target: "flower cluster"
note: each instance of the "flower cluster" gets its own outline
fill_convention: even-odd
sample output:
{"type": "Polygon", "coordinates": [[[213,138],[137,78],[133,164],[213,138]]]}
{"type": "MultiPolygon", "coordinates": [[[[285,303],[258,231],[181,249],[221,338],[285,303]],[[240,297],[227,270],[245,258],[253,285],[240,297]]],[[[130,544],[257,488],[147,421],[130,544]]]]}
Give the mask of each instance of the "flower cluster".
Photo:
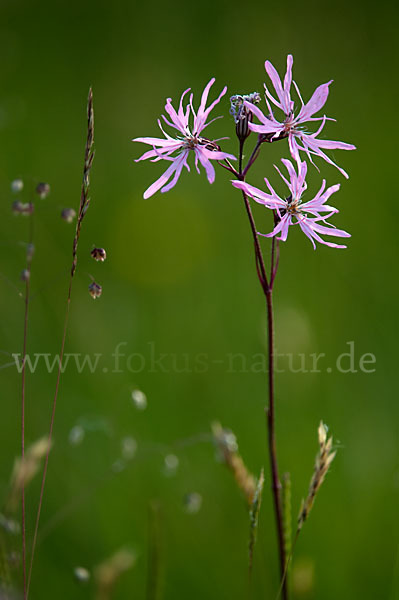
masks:
{"type": "Polygon", "coordinates": [[[215,171],[212,161],[216,161],[237,177],[232,182],[233,186],[242,190],[245,194],[274,212],[275,227],[271,233],[259,235],[276,236],[278,240],[286,241],[290,225],[298,225],[316,248],[315,241],[336,248],[343,248],[347,246],[326,241],[320,235],[339,237],[351,237],[348,233],[335,227],[325,220],[339,211],[335,208],[326,204],[327,199],[341,187],[337,185],[326,188],[325,179],[314,199],[304,202],[303,198],[306,188],[307,163],[301,160],[300,153],[304,152],[308,160],[313,164],[313,157],[317,156],[334,166],[348,179],[348,174],[323,151],[337,149],[352,150],[356,147],[347,143],[319,138],[327,120],[335,120],[325,116],[315,116],[324,106],[327,100],[331,81],[318,86],[308,102],[304,103],[298,87],[292,77],[293,56],[288,54],[286,71],[283,82],[272,64],[266,60],[265,69],[274,89],[274,96],[265,84],[266,115],[258,105],[262,101],[259,93],[232,95],[230,112],[234,118],[237,136],[240,141],[240,165],[238,171],[231,165],[230,160],[236,160],[234,156],[221,150],[218,141],[204,138],[202,132],[214,119],[207,121],[210,113],[226,92],[226,86],[216,99],[207,107],[208,96],[215,79],[210,80],[203,91],[199,108],[196,113],[193,106],[193,94],[189,94],[189,100],[184,107],[184,99],[190,91],[190,87],[181,95],[178,111],[173,107],[171,98],[167,99],[165,108],[168,118],[162,115],[163,121],[176,132],[173,137],[164,131],[162,122],[157,122],[165,138],[146,137],[133,139],[151,146],[137,161],[150,159],[154,162],[165,160],[171,163],[166,170],[144,193],[144,198],[148,198],[158,191],[165,192],[173,188],[177,182],[184,167],[190,172],[188,161],[190,153],[194,154],[195,167],[199,173],[199,162],[204,168],[209,182],[214,183],[215,171]],[[281,159],[289,174],[289,180],[276,168],[289,189],[289,195],[284,199],[276,193],[267,179],[265,179],[270,193],[264,192],[245,182],[246,174],[258,155],[257,151],[264,142],[273,142],[287,138],[291,156],[297,167],[290,160],[281,159]],[[245,169],[241,170],[242,149],[245,141],[252,131],[258,134],[257,146],[245,169]],[[301,103],[300,109],[296,110],[291,94],[293,85],[301,103]],[[309,132],[306,127],[315,120],[321,122],[316,132],[309,132]],[[273,112],[276,107],[284,115],[278,119],[273,112]],[[260,123],[253,122],[255,117],[260,123]]]}
{"type": "Polygon", "coordinates": [[[347,173],[338,167],[321,149],[340,149],[353,150],[355,146],[342,142],[318,139],[328,117],[314,117],[324,105],[328,97],[330,81],[317,87],[309,101],[305,105],[303,101],[297,85],[292,79],[293,56],[287,55],[287,68],[283,84],[274,66],[269,61],[265,61],[265,69],[273,85],[277,98],[273,96],[265,84],[265,100],[269,112],[267,117],[255,104],[245,100],[243,105],[259,120],[261,124],[248,123],[249,129],[259,134],[259,141],[266,140],[273,141],[287,137],[292,158],[297,162],[297,173],[291,160],[281,159],[289,174],[289,181],[277,170],[289,189],[288,198],[282,198],[276,193],[267,179],[265,179],[270,195],[242,181],[232,181],[233,186],[240,189],[257,202],[274,211],[277,223],[270,234],[259,234],[268,237],[276,236],[280,241],[286,241],[290,225],[298,225],[316,248],[315,241],[336,248],[346,248],[346,246],[329,242],[320,237],[320,234],[338,237],[351,237],[346,231],[337,229],[325,220],[339,210],[325,204],[329,197],[340,188],[338,184],[325,189],[326,183],[324,179],[320,190],[312,200],[303,203],[302,197],[307,187],[306,181],[307,163],[301,161],[299,151],[304,151],[313,165],[312,155],[317,155],[336,167],[348,179],[347,173]],[[292,82],[303,105],[296,116],[291,94],[292,82]],[[321,125],[315,133],[308,133],[304,127],[305,123],[321,120],[321,125]],[[279,122],[275,117],[270,102],[283,112],[285,118],[279,122]]]}

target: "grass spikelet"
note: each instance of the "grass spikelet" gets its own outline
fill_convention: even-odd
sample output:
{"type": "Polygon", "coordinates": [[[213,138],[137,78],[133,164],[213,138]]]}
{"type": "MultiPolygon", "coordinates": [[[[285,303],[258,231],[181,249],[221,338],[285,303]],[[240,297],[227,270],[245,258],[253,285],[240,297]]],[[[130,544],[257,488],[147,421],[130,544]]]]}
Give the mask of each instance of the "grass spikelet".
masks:
{"type": "Polygon", "coordinates": [[[90,87],[88,98],[87,111],[88,126],[84,160],[83,177],[80,202],[76,227],[75,235],[73,243],[73,259],[71,271],[71,276],[73,277],[75,273],[77,264],[77,249],[83,220],[90,203],[89,191],[90,181],[90,172],[94,158],[94,121],[93,98],[93,93],[90,87]]]}
{"type": "Polygon", "coordinates": [[[136,555],[130,550],[122,548],[109,558],[98,566],[95,571],[95,576],[97,587],[96,600],[110,600],[114,587],[121,575],[128,570],[133,567],[136,561],[136,555]]]}
{"type": "Polygon", "coordinates": [[[318,430],[319,450],[317,455],[313,475],[310,484],[307,498],[303,500],[298,518],[297,532],[298,534],[307,519],[314,503],[315,498],[323,482],[331,464],[336,455],[336,451],[332,451],[332,436],[328,438],[327,433],[327,428],[321,420],[318,430]]]}
{"type": "Polygon", "coordinates": [[[262,495],[264,484],[264,471],[262,467],[260,474],[256,487],[251,507],[250,508],[250,525],[249,548],[249,571],[251,574],[253,563],[253,559],[254,549],[256,541],[260,510],[261,506],[262,495]]]}
{"type": "Polygon", "coordinates": [[[257,487],[256,479],[252,473],[250,473],[238,451],[238,447],[235,436],[230,431],[223,429],[219,423],[212,423],[212,430],[215,443],[220,452],[221,457],[223,461],[231,471],[238,486],[242,492],[246,500],[249,510],[251,510],[257,487]]]}
{"type": "Polygon", "coordinates": [[[39,439],[27,449],[23,457],[15,459],[10,486],[10,491],[7,503],[7,509],[10,511],[15,511],[18,505],[21,495],[22,490],[29,484],[39,470],[42,461],[45,457],[49,449],[49,441],[47,436],[39,439]]]}

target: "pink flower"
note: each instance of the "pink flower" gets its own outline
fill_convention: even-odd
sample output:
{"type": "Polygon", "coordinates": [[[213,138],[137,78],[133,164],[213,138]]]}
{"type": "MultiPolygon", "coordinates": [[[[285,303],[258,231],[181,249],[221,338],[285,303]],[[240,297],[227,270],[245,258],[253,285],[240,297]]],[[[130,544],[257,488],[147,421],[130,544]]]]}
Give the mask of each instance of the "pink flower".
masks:
{"type": "Polygon", "coordinates": [[[173,107],[171,97],[166,100],[165,110],[169,116],[170,122],[163,114],[162,117],[166,124],[179,132],[176,137],[172,137],[163,130],[160,120],[158,118],[158,124],[165,138],[157,138],[147,137],[134,139],[133,141],[142,142],[152,146],[152,150],[146,151],[137,161],[150,159],[154,162],[165,160],[170,161],[170,165],[157,181],[152,184],[144,193],[144,198],[149,198],[161,188],[161,192],[167,192],[175,186],[184,167],[190,171],[187,161],[190,152],[194,152],[196,169],[199,174],[198,161],[204,167],[209,182],[213,184],[215,177],[215,170],[210,160],[220,161],[226,159],[236,160],[234,156],[221,151],[216,143],[201,136],[201,132],[214,120],[206,122],[211,111],[227,91],[226,86],[219,95],[206,109],[206,104],[210,88],[215,81],[213,77],[206,86],[203,92],[200,105],[197,113],[195,113],[192,102],[194,94],[190,94],[190,99],[184,111],[183,106],[183,99],[190,89],[185,90],[181,97],[178,111],[173,107]],[[192,130],[190,130],[189,120],[192,114],[193,122],[192,130]]]}
{"type": "Polygon", "coordinates": [[[299,112],[295,117],[294,102],[291,98],[292,70],[293,59],[292,55],[287,55],[287,68],[283,84],[276,70],[269,61],[265,62],[266,71],[274,87],[278,100],[276,100],[265,85],[265,98],[269,113],[266,117],[258,107],[248,102],[244,103],[260,121],[260,125],[250,123],[249,126],[252,131],[262,134],[273,134],[272,139],[281,136],[288,136],[289,146],[292,157],[299,163],[299,150],[306,152],[309,159],[313,164],[312,155],[317,155],[321,157],[327,162],[335,166],[348,179],[347,173],[339,167],[324,153],[322,149],[338,149],[351,150],[356,149],[354,145],[342,142],[325,140],[317,137],[321,132],[327,120],[335,120],[325,117],[314,117],[313,115],[321,109],[326,102],[332,80],[317,87],[309,101],[304,104],[297,85],[293,82],[302,105],[299,112]],[[303,125],[312,121],[322,121],[319,129],[313,133],[307,133],[303,125]],[[285,119],[281,122],[275,118],[269,100],[284,113],[285,119]]]}
{"type": "Polygon", "coordinates": [[[286,241],[290,225],[298,225],[313,244],[314,249],[316,249],[315,241],[336,248],[347,248],[343,245],[339,245],[323,240],[319,234],[329,235],[336,237],[350,237],[350,234],[345,231],[337,229],[325,221],[333,214],[339,212],[336,208],[325,204],[329,197],[341,188],[339,184],[330,187],[325,190],[326,183],[324,179],[321,188],[312,200],[302,203],[302,196],[307,188],[306,180],[307,165],[305,161],[298,164],[298,176],[290,160],[282,159],[282,163],[286,166],[290,180],[288,181],[276,167],[280,175],[290,190],[289,198],[284,199],[277,195],[267,179],[265,181],[270,191],[270,195],[253,186],[241,181],[232,181],[233,186],[242,190],[256,201],[270,209],[275,210],[278,217],[278,222],[272,232],[268,234],[259,234],[268,237],[279,235],[278,240],[286,241]],[[329,213],[322,217],[321,213],[329,213]]]}

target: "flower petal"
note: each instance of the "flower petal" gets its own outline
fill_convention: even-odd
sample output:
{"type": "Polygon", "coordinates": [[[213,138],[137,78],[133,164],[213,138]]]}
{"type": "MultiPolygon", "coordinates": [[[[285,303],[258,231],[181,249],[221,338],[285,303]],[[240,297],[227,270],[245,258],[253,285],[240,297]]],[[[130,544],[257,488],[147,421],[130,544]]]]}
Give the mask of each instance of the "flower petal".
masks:
{"type": "Polygon", "coordinates": [[[302,230],[312,242],[314,249],[316,248],[314,241],[315,240],[320,243],[326,245],[330,247],[339,248],[346,248],[346,245],[340,245],[330,242],[323,240],[317,233],[323,233],[329,235],[334,235],[342,237],[350,237],[350,234],[344,231],[328,227],[321,226],[316,223],[314,219],[309,219],[303,215],[298,221],[300,226],[302,230]],[[332,233],[334,231],[337,233],[332,233]]]}
{"type": "MultiPolygon", "coordinates": [[[[326,181],[324,179],[322,185],[319,191],[313,199],[307,202],[302,205],[302,209],[306,209],[310,208],[320,210],[327,210],[325,203],[330,197],[333,193],[337,192],[340,188],[340,184],[336,184],[330,187],[323,193],[326,181]]],[[[328,207],[330,209],[334,207],[328,207]]],[[[338,209],[333,209],[336,211],[338,209]]]]}
{"type": "Polygon", "coordinates": [[[275,227],[271,233],[265,234],[258,232],[260,236],[261,235],[265,237],[273,237],[280,233],[282,233],[278,239],[282,241],[286,241],[289,227],[292,223],[291,216],[292,215],[286,214],[279,222],[275,227]]]}
{"type": "Polygon", "coordinates": [[[241,181],[233,180],[232,183],[233,186],[243,191],[257,202],[266,206],[271,209],[278,208],[285,208],[287,203],[276,195],[270,195],[247,183],[241,181]]]}
{"type": "Polygon", "coordinates": [[[311,226],[313,230],[318,232],[319,233],[332,236],[335,237],[351,237],[351,234],[343,230],[338,229],[332,226],[329,227],[321,225],[318,223],[311,220],[312,222],[310,226],[311,226]]]}
{"type": "Polygon", "coordinates": [[[267,60],[265,63],[265,68],[268,75],[271,80],[281,105],[280,108],[284,111],[285,104],[284,99],[284,94],[282,85],[280,77],[274,66],[267,60]]]}
{"type": "Polygon", "coordinates": [[[187,88],[183,93],[180,100],[178,113],[178,117],[180,121],[184,126],[184,128],[188,128],[188,119],[189,111],[184,112],[183,107],[183,100],[185,96],[190,90],[192,88],[187,88]]]}
{"type": "Polygon", "coordinates": [[[173,179],[166,185],[162,187],[161,192],[164,193],[168,191],[173,188],[176,184],[181,174],[183,166],[185,166],[189,169],[189,168],[186,162],[187,158],[187,153],[186,155],[182,154],[180,158],[175,161],[175,171],[173,179]]]}
{"type": "MultiPolygon", "coordinates": [[[[265,116],[263,112],[255,105],[249,102],[245,101],[244,106],[254,114],[259,120],[265,128],[264,132],[269,133],[278,131],[283,125],[277,121],[273,116],[269,117],[265,116]]],[[[249,126],[254,125],[251,123],[249,123],[249,126]]]]}
{"type": "Polygon", "coordinates": [[[225,94],[228,88],[225,86],[217,98],[212,102],[208,108],[205,108],[210,89],[215,81],[214,76],[208,83],[205,88],[202,95],[201,100],[200,106],[197,114],[194,118],[194,133],[197,134],[201,132],[204,129],[206,121],[210,113],[215,106],[225,94]]]}
{"type": "Polygon", "coordinates": [[[284,95],[285,111],[287,115],[292,111],[293,107],[293,101],[291,101],[290,90],[292,82],[292,72],[293,58],[290,53],[287,57],[287,68],[284,80],[284,95]]]}
{"type": "Polygon", "coordinates": [[[329,90],[329,86],[332,82],[332,79],[330,81],[317,87],[312,96],[310,100],[302,107],[300,112],[297,118],[299,122],[306,122],[313,114],[321,109],[324,105],[328,97],[329,90]]]}
{"type": "MultiPolygon", "coordinates": [[[[177,157],[176,157],[172,163],[166,170],[144,193],[143,198],[147,199],[157,192],[160,188],[166,184],[175,171],[179,169],[179,175],[180,175],[182,167],[188,155],[188,151],[184,151],[177,157]]],[[[177,179],[173,182],[176,183],[177,179]]]]}
{"type": "Polygon", "coordinates": [[[212,164],[206,154],[200,146],[195,148],[195,153],[205,170],[209,183],[213,183],[215,179],[215,170],[212,164]]]}
{"type": "Polygon", "coordinates": [[[217,160],[219,161],[227,159],[232,160],[237,160],[235,156],[231,154],[222,151],[214,150],[210,150],[206,148],[203,146],[199,146],[200,151],[210,160],[217,160]]]}

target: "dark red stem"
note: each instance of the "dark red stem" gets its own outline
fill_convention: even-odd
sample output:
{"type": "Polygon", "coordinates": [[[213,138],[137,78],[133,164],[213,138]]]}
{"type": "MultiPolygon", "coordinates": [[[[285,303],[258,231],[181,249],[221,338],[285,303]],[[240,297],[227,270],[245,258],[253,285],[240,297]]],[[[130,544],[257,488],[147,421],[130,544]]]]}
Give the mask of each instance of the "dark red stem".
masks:
{"type": "MultiPolygon", "coordinates": [[[[257,271],[259,280],[266,299],[267,313],[268,348],[268,387],[269,405],[266,411],[267,417],[268,445],[272,484],[272,492],[274,505],[282,586],[282,600],[288,600],[288,588],[286,584],[285,573],[286,558],[285,553],[283,521],[281,498],[281,484],[279,479],[275,430],[274,356],[274,326],[272,297],[273,285],[279,262],[279,252],[278,241],[273,237],[272,243],[271,256],[270,279],[267,278],[264,260],[255,223],[247,195],[243,192],[244,202],[250,225],[254,243],[257,271]]],[[[242,170],[242,162],[244,141],[240,140],[239,155],[239,180],[244,181],[249,170],[258,156],[262,142],[271,142],[271,139],[264,139],[260,136],[245,168],[242,170]]]]}

